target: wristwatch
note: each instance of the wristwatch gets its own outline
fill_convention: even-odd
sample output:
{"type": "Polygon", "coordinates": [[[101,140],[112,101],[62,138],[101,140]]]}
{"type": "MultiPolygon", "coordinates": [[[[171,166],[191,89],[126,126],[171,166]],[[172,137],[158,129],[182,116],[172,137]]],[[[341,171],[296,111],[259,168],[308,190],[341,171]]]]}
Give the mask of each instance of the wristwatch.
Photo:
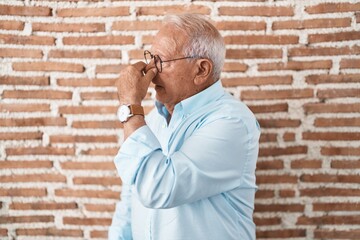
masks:
{"type": "Polygon", "coordinates": [[[128,104],[124,105],[121,105],[118,109],[117,114],[119,121],[123,123],[127,121],[128,121],[129,118],[135,115],[140,115],[144,116],[144,110],[142,106],[140,105],[135,105],[128,104]]]}

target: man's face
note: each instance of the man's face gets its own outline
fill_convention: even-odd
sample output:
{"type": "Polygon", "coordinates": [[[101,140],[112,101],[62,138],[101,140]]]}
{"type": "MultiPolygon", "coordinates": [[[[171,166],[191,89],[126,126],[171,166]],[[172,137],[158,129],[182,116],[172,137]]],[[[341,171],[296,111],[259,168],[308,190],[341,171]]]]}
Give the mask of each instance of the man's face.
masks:
{"type": "MultiPolygon", "coordinates": [[[[152,81],[155,86],[157,100],[164,104],[167,108],[172,110],[175,105],[181,101],[195,94],[196,90],[193,80],[196,73],[196,67],[194,63],[195,59],[185,60],[180,60],[168,62],[162,64],[162,72],[157,74],[155,78],[152,81]]],[[[151,54],[158,55],[164,61],[176,58],[185,57],[182,52],[182,47],[186,40],[186,35],[182,32],[174,29],[174,27],[170,25],[165,25],[160,30],[154,39],[154,42],[151,49],[151,54]]]]}

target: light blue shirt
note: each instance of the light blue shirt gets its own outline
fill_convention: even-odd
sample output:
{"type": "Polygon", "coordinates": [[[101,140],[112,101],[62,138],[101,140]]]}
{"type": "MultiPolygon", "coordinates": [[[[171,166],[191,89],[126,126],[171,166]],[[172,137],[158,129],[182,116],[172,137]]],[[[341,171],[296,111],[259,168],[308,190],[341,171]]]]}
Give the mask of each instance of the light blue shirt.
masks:
{"type": "Polygon", "coordinates": [[[138,129],[126,139],[114,160],[118,172],[123,182],[121,201],[117,204],[116,209],[109,232],[109,239],[138,240],[244,240],[255,239],[255,225],[252,218],[254,207],[254,197],[257,187],[255,183],[255,171],[258,154],[260,130],[257,122],[251,111],[242,103],[234,98],[223,89],[221,82],[217,81],[213,85],[201,92],[179,103],[175,107],[169,124],[166,119],[169,113],[163,105],[157,102],[156,107],[146,118],[147,125],[138,129]]]}

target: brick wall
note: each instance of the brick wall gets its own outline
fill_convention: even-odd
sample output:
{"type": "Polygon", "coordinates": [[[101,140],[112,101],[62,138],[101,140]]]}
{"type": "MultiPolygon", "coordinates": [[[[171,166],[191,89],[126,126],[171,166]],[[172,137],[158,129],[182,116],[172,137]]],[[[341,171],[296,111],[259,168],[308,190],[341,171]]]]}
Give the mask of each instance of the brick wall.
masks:
{"type": "MultiPolygon", "coordinates": [[[[325,0],[303,1],[288,0],[224,1],[119,1],[113,0],[13,1],[1,0],[0,6],[0,239],[58,238],[85,239],[105,238],[121,188],[121,183],[112,161],[122,141],[122,127],[115,115],[118,104],[114,83],[118,72],[124,65],[142,59],[143,48],[148,48],[165,13],[195,12],[209,15],[223,35],[227,46],[227,57],[222,78],[223,83],[234,96],[246,102],[256,115],[262,127],[262,132],[257,174],[258,187],[255,217],[258,238],[309,239],[359,239],[360,233],[360,35],[360,3],[355,0],[329,1],[325,0]]],[[[154,106],[151,89],[144,104],[148,112],[154,106]]]]}

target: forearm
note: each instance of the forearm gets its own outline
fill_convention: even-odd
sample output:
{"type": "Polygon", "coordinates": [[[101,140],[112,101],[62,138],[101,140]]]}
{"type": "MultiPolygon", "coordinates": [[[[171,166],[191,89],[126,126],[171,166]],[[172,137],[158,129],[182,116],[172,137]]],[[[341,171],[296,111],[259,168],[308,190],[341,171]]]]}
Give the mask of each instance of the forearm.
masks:
{"type": "Polygon", "coordinates": [[[123,123],[124,131],[124,141],[135,131],[139,128],[145,125],[146,125],[146,123],[144,119],[144,116],[139,115],[135,115],[131,117],[127,122],[123,123]]]}

